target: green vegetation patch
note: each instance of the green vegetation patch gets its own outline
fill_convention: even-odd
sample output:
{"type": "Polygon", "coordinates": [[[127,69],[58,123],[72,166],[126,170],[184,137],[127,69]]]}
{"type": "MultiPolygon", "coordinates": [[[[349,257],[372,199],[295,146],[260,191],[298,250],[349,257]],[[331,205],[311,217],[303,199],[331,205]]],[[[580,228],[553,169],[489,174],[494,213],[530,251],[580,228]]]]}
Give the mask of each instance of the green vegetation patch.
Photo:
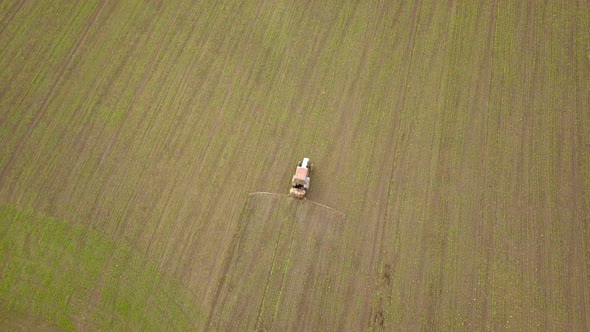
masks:
{"type": "Polygon", "coordinates": [[[82,329],[112,329],[185,330],[193,328],[200,320],[200,314],[191,301],[192,297],[173,280],[159,273],[157,267],[144,259],[127,244],[118,243],[91,229],[6,206],[0,206],[0,326],[12,326],[15,320],[26,321],[26,317],[42,318],[42,325],[55,325],[67,330],[82,329]]]}

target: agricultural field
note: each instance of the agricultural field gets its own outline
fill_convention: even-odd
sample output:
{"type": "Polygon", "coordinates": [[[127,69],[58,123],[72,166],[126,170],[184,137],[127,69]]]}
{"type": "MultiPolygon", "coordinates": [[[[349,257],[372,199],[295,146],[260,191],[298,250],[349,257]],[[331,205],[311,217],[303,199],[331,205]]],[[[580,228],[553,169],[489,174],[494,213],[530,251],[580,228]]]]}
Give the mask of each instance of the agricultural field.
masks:
{"type": "Polygon", "coordinates": [[[222,271],[222,282],[215,295],[211,308],[212,313],[208,325],[218,330],[267,330],[272,329],[285,330],[297,325],[301,330],[318,329],[324,330],[338,327],[347,302],[346,294],[340,291],[350,284],[346,266],[339,263],[347,258],[339,242],[343,235],[345,215],[340,212],[310,201],[300,202],[284,195],[269,193],[254,193],[250,197],[241,215],[237,232],[222,271]]]}
{"type": "Polygon", "coordinates": [[[34,1],[0,0],[0,247],[0,326],[6,329],[81,330],[393,330],[590,330],[590,4],[581,0],[549,1],[284,1],[34,1]],[[285,197],[297,161],[308,156],[315,165],[307,202],[285,197]]]}

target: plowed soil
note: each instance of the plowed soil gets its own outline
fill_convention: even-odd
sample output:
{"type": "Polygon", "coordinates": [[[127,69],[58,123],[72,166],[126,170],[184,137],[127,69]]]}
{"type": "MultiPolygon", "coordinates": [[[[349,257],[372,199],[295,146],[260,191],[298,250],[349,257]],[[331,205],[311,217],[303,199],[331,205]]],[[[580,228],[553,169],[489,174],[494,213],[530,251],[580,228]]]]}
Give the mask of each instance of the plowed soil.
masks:
{"type": "MultiPolygon", "coordinates": [[[[33,1],[3,0],[0,9],[0,207],[49,217],[78,229],[91,229],[118,246],[133,248],[134,255],[189,298],[174,312],[154,304],[131,314],[115,299],[95,308],[85,288],[67,287],[50,294],[22,285],[63,285],[47,270],[26,280],[0,278],[0,295],[0,316],[33,317],[49,326],[68,327],[69,298],[88,299],[92,328],[116,329],[126,313],[136,318],[182,315],[183,326],[233,328],[386,330],[590,330],[590,7],[587,1],[309,1],[33,1]],[[285,200],[283,196],[248,195],[258,191],[286,194],[296,161],[308,156],[315,165],[308,199],[343,212],[347,221],[311,204],[285,200]],[[19,298],[34,299],[20,307],[19,298]]],[[[5,227],[0,234],[0,274],[28,275],[14,262],[28,262],[31,252],[20,248],[43,249],[25,240],[39,234],[35,225],[23,234],[5,227]]],[[[148,298],[152,288],[128,286],[134,305],[148,298]]],[[[56,254],[54,266],[64,270],[76,263],[56,254]]],[[[95,282],[88,289],[100,289],[102,272],[93,270],[95,282]]],[[[80,232],[67,238],[66,243],[85,243],[80,232]]],[[[108,262],[111,253],[96,251],[99,262],[108,262]]],[[[1,216],[7,226],[17,217],[1,216]]]]}

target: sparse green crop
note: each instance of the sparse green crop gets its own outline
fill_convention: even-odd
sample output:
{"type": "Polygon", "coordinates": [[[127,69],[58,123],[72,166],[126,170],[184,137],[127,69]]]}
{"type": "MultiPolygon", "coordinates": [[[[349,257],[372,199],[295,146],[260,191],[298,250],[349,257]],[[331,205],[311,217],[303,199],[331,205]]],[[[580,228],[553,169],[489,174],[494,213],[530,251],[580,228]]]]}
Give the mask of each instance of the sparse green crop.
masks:
{"type": "Polygon", "coordinates": [[[580,1],[362,1],[325,0],[321,1],[36,1],[0,0],[0,204],[3,208],[0,320],[18,325],[28,319],[41,327],[48,322],[66,329],[162,329],[179,320],[176,328],[208,329],[207,318],[221,326],[249,324],[224,315],[239,310],[244,317],[260,314],[261,322],[294,329],[377,330],[589,330],[590,314],[589,224],[590,198],[590,7],[580,1]],[[332,255],[310,251],[300,257],[302,235],[294,231],[288,205],[274,212],[243,209],[251,192],[286,193],[295,161],[308,156],[316,164],[308,199],[345,212],[346,220],[339,236],[316,242],[337,246],[332,255]],[[310,278],[308,287],[316,292],[303,310],[289,295],[288,288],[305,289],[291,277],[317,257],[339,274],[310,278]],[[277,252],[271,274],[262,263],[248,271],[246,255],[229,255],[235,243],[263,239],[262,234],[284,247],[264,246],[261,257],[277,252]],[[214,311],[221,284],[237,293],[264,294],[260,303],[228,297],[228,310],[214,311]],[[227,285],[223,271],[227,255],[238,258],[250,275],[227,285]],[[263,217],[253,234],[239,234],[245,212],[263,217]],[[304,326],[305,320],[284,322],[301,312],[315,311],[315,326],[304,326]],[[71,312],[87,320],[73,320],[71,312]]]}
{"type": "Polygon", "coordinates": [[[3,262],[2,275],[0,282],[0,326],[17,326],[20,321],[34,324],[35,320],[29,321],[29,317],[36,317],[38,326],[24,325],[34,329],[46,326],[58,326],[66,330],[111,329],[185,330],[194,328],[202,318],[200,309],[192,303],[190,294],[175,281],[157,271],[156,267],[148,262],[127,244],[110,240],[96,230],[80,225],[66,223],[53,218],[38,215],[2,205],[0,209],[0,258],[3,262]]]}

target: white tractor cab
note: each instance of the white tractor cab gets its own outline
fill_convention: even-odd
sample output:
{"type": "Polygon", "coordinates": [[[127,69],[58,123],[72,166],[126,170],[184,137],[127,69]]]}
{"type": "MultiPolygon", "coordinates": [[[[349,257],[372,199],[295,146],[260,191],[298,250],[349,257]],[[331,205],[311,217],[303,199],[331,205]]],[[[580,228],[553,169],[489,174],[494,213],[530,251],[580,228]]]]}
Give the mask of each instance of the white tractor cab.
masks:
{"type": "Polygon", "coordinates": [[[306,194],[307,190],[309,190],[310,180],[312,165],[309,161],[309,158],[305,158],[298,163],[295,174],[292,178],[291,188],[288,196],[299,199],[304,199],[306,194]]]}

